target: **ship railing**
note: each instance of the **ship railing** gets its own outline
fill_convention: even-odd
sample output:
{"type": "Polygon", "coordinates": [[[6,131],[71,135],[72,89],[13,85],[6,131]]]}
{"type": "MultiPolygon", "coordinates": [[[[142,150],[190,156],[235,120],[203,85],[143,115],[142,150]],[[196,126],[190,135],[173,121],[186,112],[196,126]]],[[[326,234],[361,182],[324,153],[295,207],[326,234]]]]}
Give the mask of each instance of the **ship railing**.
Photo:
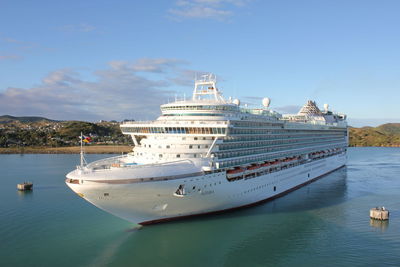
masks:
{"type": "Polygon", "coordinates": [[[179,160],[167,162],[163,162],[147,164],[138,164],[134,162],[126,162],[124,159],[128,157],[128,155],[122,155],[124,156],[120,156],[108,158],[92,162],[85,167],[92,170],[92,171],[107,170],[113,168],[150,168],[158,166],[165,166],[179,164],[184,163],[188,163],[194,165],[193,161],[186,159],[179,160]]]}
{"type": "Polygon", "coordinates": [[[167,124],[171,125],[173,124],[182,125],[205,124],[212,124],[225,125],[229,124],[229,121],[172,121],[174,120],[162,121],[157,120],[155,121],[125,121],[120,125],[124,125],[149,124],[157,124],[155,125],[167,124]]]}
{"type": "Polygon", "coordinates": [[[275,151],[263,153],[252,155],[246,155],[238,157],[235,157],[220,159],[217,156],[215,159],[219,166],[219,168],[225,168],[242,164],[249,164],[258,161],[273,159],[280,155],[284,156],[290,153],[301,155],[302,154],[311,152],[317,149],[325,149],[339,146],[342,147],[347,147],[347,144],[344,142],[337,142],[339,143],[334,143],[322,145],[313,146],[302,148],[289,149],[284,151],[275,151]]]}
{"type": "Polygon", "coordinates": [[[94,170],[100,169],[104,169],[108,168],[113,164],[120,164],[124,161],[122,160],[130,156],[128,155],[121,155],[119,156],[111,157],[94,161],[85,166],[88,168],[94,170]]]}

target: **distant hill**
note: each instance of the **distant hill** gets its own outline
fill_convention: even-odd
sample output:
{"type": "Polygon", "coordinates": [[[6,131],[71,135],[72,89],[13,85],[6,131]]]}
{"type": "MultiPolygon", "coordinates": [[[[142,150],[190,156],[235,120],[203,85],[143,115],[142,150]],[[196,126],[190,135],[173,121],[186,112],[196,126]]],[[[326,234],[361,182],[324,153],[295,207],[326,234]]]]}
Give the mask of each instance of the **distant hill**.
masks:
{"type": "Polygon", "coordinates": [[[18,121],[23,123],[36,122],[43,121],[52,122],[56,122],[56,120],[53,120],[42,117],[32,116],[17,117],[9,115],[2,115],[4,116],[0,116],[0,123],[8,123],[18,121]]]}
{"type": "Polygon", "coordinates": [[[79,145],[81,133],[92,137],[92,144],[101,145],[130,145],[132,141],[129,135],[123,135],[118,122],[113,122],[103,121],[95,123],[80,121],[58,121],[52,120],[42,117],[17,117],[6,115],[0,117],[0,147],[6,148],[21,147],[57,147],[74,146],[79,145]]]}
{"type": "Polygon", "coordinates": [[[400,134],[400,123],[389,123],[381,125],[376,128],[377,130],[383,133],[395,135],[400,134]]]}
{"type": "MultiPolygon", "coordinates": [[[[118,123],[103,121],[95,123],[80,121],[57,121],[42,117],[32,116],[17,117],[8,115],[0,116],[0,147],[21,146],[66,146],[79,145],[79,139],[77,138],[81,133],[92,136],[95,144],[109,144],[113,143],[123,145],[131,144],[132,141],[129,136],[122,134],[118,123]]],[[[349,128],[349,146],[393,146],[400,147],[400,123],[388,123],[375,127],[349,128]]]]}
{"type": "Polygon", "coordinates": [[[400,123],[387,123],[376,127],[349,128],[350,136],[349,145],[352,146],[400,146],[400,123]]]}

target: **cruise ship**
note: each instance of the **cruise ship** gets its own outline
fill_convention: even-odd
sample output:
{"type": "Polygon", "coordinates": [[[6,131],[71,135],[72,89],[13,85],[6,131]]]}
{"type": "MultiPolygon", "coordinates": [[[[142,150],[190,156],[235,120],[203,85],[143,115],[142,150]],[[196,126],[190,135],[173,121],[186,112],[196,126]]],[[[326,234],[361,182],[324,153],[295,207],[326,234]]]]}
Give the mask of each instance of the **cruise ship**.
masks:
{"type": "Polygon", "coordinates": [[[348,132],[346,115],[330,111],[326,103],[323,110],[319,109],[315,102],[310,100],[295,114],[282,115],[270,109],[270,99],[264,98],[257,109],[242,105],[238,99],[225,99],[217,87],[215,75],[209,74],[196,79],[192,98],[161,105],[161,114],[155,121],[125,121],[120,126],[123,133],[131,136],[135,146],[129,154],[104,159],[87,164],[82,160],[75,170],[67,174],[66,184],[81,197],[101,209],[126,220],[143,225],[196,215],[209,214],[254,205],[281,196],[344,166],[347,160],[348,132]]]}

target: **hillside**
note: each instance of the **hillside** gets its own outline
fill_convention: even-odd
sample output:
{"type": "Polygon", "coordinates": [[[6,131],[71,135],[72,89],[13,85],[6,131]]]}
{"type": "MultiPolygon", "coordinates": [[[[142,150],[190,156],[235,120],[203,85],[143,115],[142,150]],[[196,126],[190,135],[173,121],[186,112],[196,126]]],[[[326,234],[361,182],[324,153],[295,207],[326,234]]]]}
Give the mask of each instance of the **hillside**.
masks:
{"type": "Polygon", "coordinates": [[[20,122],[23,123],[37,122],[41,121],[48,122],[55,122],[55,120],[51,120],[43,117],[32,116],[16,117],[9,115],[2,115],[4,116],[0,116],[0,123],[20,122]]]}
{"type": "Polygon", "coordinates": [[[0,148],[31,147],[60,147],[75,146],[79,145],[79,137],[81,132],[85,135],[90,135],[93,141],[91,145],[131,145],[132,142],[129,136],[123,135],[119,127],[119,123],[115,122],[105,122],[94,123],[79,121],[55,121],[39,117],[22,117],[2,116],[3,120],[0,124],[0,148]],[[10,121],[6,122],[7,118],[10,121]]]}
{"type": "MultiPolygon", "coordinates": [[[[104,121],[95,123],[80,121],[56,121],[41,117],[16,117],[5,115],[0,117],[0,148],[23,148],[44,147],[49,148],[70,147],[79,145],[79,138],[81,131],[85,135],[90,135],[93,140],[92,145],[133,145],[130,137],[122,134],[118,122],[113,121],[111,122],[104,121]]],[[[388,123],[375,127],[349,128],[349,146],[400,146],[400,123],[388,123]]]]}
{"type": "Polygon", "coordinates": [[[352,146],[400,146],[400,123],[387,123],[376,127],[349,128],[350,136],[349,145],[352,146]]]}

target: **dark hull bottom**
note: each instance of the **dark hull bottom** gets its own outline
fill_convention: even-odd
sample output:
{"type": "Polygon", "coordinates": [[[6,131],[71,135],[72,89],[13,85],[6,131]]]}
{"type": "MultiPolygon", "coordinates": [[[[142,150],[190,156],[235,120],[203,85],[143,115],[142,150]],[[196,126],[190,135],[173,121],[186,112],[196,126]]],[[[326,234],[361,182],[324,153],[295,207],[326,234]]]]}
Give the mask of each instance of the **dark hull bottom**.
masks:
{"type": "Polygon", "coordinates": [[[193,217],[219,214],[231,211],[250,207],[258,205],[275,199],[283,196],[302,187],[311,183],[337,170],[345,166],[345,164],[324,174],[316,177],[304,183],[298,185],[294,187],[283,192],[268,198],[252,203],[232,208],[215,211],[195,214],[180,216],[147,221],[139,223],[141,225],[148,225],[160,223],[173,221],[177,220],[181,220],[193,217]]]}

